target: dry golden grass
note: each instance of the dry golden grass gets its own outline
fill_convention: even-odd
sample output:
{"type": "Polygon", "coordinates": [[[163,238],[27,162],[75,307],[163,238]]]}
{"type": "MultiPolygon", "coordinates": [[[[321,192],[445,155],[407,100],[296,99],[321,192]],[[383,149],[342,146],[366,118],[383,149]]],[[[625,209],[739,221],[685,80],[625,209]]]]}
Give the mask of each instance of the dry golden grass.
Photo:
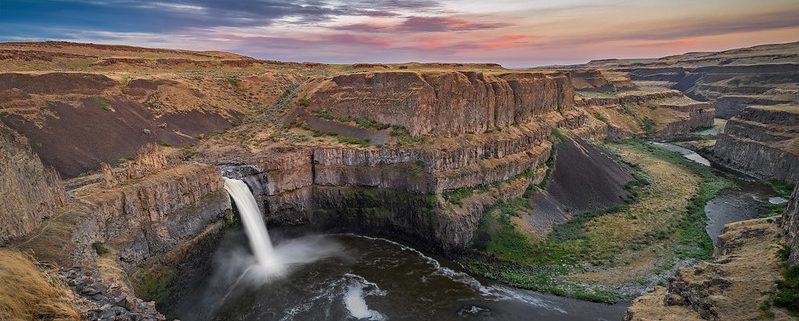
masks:
{"type": "Polygon", "coordinates": [[[50,279],[46,274],[39,270],[30,256],[15,250],[0,249],[0,320],[79,320],[79,315],[68,301],[67,297],[68,289],[58,280],[50,279]]]}
{"type": "Polygon", "coordinates": [[[599,244],[598,248],[611,248],[614,244],[623,246],[647,233],[651,233],[666,229],[683,215],[691,197],[696,194],[701,181],[696,175],[678,165],[663,161],[643,151],[621,145],[612,145],[613,149],[622,156],[625,161],[640,165],[652,180],[651,194],[643,196],[642,200],[631,206],[628,210],[610,215],[597,217],[588,224],[588,232],[593,244],[599,244]]]}
{"type": "Polygon", "coordinates": [[[701,183],[700,178],[681,166],[661,160],[645,151],[624,145],[608,145],[611,149],[629,163],[639,164],[651,180],[650,191],[642,196],[642,199],[623,211],[597,217],[587,223],[587,234],[597,256],[612,258],[608,268],[596,271],[576,274],[565,277],[569,280],[593,284],[618,285],[639,281],[660,270],[674,259],[671,254],[660,242],[634,247],[629,245],[649,235],[656,235],[667,230],[685,215],[685,210],[691,198],[696,194],[701,183]]]}

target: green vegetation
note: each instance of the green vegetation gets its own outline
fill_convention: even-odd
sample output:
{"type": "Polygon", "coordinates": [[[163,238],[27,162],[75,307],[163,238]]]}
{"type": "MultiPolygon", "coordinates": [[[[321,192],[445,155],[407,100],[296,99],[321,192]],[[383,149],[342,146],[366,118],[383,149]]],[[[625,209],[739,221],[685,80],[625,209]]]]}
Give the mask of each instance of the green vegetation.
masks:
{"type": "Polygon", "coordinates": [[[403,146],[419,144],[423,144],[427,142],[428,138],[424,136],[412,136],[409,131],[405,128],[400,126],[392,126],[392,129],[390,135],[395,138],[397,146],[403,146]]]}
{"type": "Polygon", "coordinates": [[[109,253],[109,248],[102,242],[97,241],[92,243],[92,246],[95,251],[97,255],[103,255],[109,253]]]}
{"type": "MultiPolygon", "coordinates": [[[[523,178],[528,178],[532,176],[533,172],[533,168],[529,168],[519,174],[508,179],[487,184],[482,184],[475,187],[465,187],[447,191],[442,194],[442,197],[449,203],[457,205],[462,205],[462,200],[471,196],[475,190],[479,190],[481,192],[486,192],[490,188],[499,188],[506,184],[508,184],[513,181],[523,178]]],[[[419,166],[423,168],[425,166],[419,166]]]]}
{"type": "Polygon", "coordinates": [[[297,104],[301,106],[306,107],[310,106],[311,102],[308,98],[304,97],[298,99],[297,104]]]}
{"type": "Polygon", "coordinates": [[[369,140],[367,139],[353,137],[343,136],[335,136],[336,140],[340,143],[346,144],[357,145],[364,147],[367,147],[369,144],[369,140]]]}
{"type": "Polygon", "coordinates": [[[603,122],[607,122],[607,118],[606,117],[602,115],[597,112],[592,113],[592,114],[594,117],[596,119],[603,122]]]}
{"type": "Polygon", "coordinates": [[[656,125],[655,121],[651,118],[647,116],[643,116],[639,121],[642,129],[647,135],[651,135],[655,133],[656,129],[656,125]]]}
{"type": "Polygon", "coordinates": [[[390,125],[377,122],[366,118],[360,117],[355,117],[354,119],[357,124],[362,127],[367,129],[372,128],[379,130],[383,130],[388,128],[391,127],[390,125]]]}
{"type": "Polygon", "coordinates": [[[706,203],[716,196],[720,191],[735,187],[733,182],[728,179],[716,175],[711,168],[686,159],[679,154],[638,140],[630,140],[628,144],[644,150],[660,159],[683,167],[701,179],[701,184],[697,193],[690,200],[686,210],[686,216],[680,219],[673,232],[679,245],[671,248],[679,259],[695,259],[706,260],[712,258],[713,244],[705,229],[707,218],[704,208],[706,203]]]}
{"type": "Polygon", "coordinates": [[[773,296],[773,305],[777,307],[783,308],[795,314],[799,314],[799,265],[790,266],[788,260],[790,253],[790,247],[784,245],[777,254],[783,261],[786,266],[782,272],[782,279],[776,281],[776,290],[773,296]]]}
{"type": "Polygon", "coordinates": [[[159,145],[163,147],[171,147],[172,145],[168,143],[163,141],[159,141],[158,144],[159,145]]]}
{"type": "Polygon", "coordinates": [[[782,275],[782,279],[777,281],[776,292],[774,298],[774,305],[778,307],[784,308],[794,313],[799,313],[799,265],[794,265],[783,270],[782,275]]]}
{"type": "Polygon", "coordinates": [[[197,154],[193,146],[186,145],[188,146],[185,146],[181,147],[182,154],[181,159],[185,160],[189,160],[197,154]]]}
{"type": "Polygon", "coordinates": [[[146,301],[163,302],[169,295],[169,286],[173,276],[171,271],[167,269],[159,269],[159,270],[147,273],[147,274],[141,282],[135,289],[137,296],[146,301]]]}
{"type": "MultiPolygon", "coordinates": [[[[649,275],[667,270],[679,259],[709,259],[712,254],[712,241],[704,229],[707,219],[704,212],[704,204],[723,189],[733,187],[731,182],[714,174],[711,169],[688,160],[678,154],[638,140],[631,140],[611,149],[623,152],[625,160],[633,170],[634,179],[626,187],[632,197],[625,204],[616,208],[579,214],[566,223],[557,226],[542,240],[531,239],[517,222],[522,219],[518,214],[526,211],[527,199],[537,187],[531,187],[525,198],[498,202],[481,220],[473,238],[472,252],[460,261],[473,272],[520,287],[599,302],[615,302],[621,295],[587,284],[597,284],[597,280],[582,283],[580,276],[591,275],[588,279],[618,280],[623,283],[635,283],[649,275]],[[617,268],[630,264],[632,260],[646,267],[640,275],[619,275],[617,268]],[[644,258],[656,248],[673,249],[663,258],[644,258]],[[689,187],[673,185],[684,178],[682,171],[692,176],[688,179],[689,187]]],[[[451,202],[468,193],[460,191],[443,197],[451,202]]],[[[553,130],[553,140],[563,140],[566,136],[553,130]]]]}
{"type": "Polygon", "coordinates": [[[94,96],[93,101],[97,104],[105,111],[109,112],[113,112],[114,111],[110,106],[110,102],[107,100],[103,98],[99,97],[95,97],[94,96]]]}
{"type": "Polygon", "coordinates": [[[225,78],[225,82],[231,85],[232,86],[237,87],[240,83],[240,78],[237,76],[230,76],[225,78]]]}
{"type": "Polygon", "coordinates": [[[346,123],[350,122],[354,119],[348,116],[341,117],[337,117],[331,113],[326,109],[322,109],[314,111],[314,114],[318,117],[328,120],[341,122],[346,123]]]}
{"type": "Polygon", "coordinates": [[[784,198],[789,199],[794,187],[790,184],[784,182],[773,180],[766,180],[762,182],[762,183],[768,186],[779,196],[784,198]]]}

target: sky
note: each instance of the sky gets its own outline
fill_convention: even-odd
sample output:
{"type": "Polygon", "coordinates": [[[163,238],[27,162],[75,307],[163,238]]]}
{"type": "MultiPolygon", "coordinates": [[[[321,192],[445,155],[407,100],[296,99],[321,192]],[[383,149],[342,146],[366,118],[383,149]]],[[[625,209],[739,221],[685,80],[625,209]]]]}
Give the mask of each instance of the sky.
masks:
{"type": "Polygon", "coordinates": [[[31,41],[58,40],[197,50],[223,50],[263,59],[333,63],[456,62],[496,62],[508,67],[526,67],[556,64],[584,63],[592,59],[657,57],[695,51],[715,51],[761,44],[799,41],[799,0],[681,0],[661,1],[567,0],[561,1],[457,0],[299,0],[295,1],[269,0],[246,1],[240,0],[0,0],[0,41],[31,41]]]}

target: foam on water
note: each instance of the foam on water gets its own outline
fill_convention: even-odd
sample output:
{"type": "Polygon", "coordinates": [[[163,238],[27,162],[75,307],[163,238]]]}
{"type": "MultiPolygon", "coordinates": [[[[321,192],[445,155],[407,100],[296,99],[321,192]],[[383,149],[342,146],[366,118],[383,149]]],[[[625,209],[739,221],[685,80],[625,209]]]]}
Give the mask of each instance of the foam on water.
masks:
{"type": "MultiPolygon", "coordinates": [[[[478,291],[483,297],[494,300],[515,300],[523,302],[527,304],[566,314],[565,310],[559,308],[554,304],[546,302],[544,297],[538,297],[520,292],[504,286],[495,285],[489,286],[484,286],[476,279],[469,274],[441,266],[440,262],[416,249],[388,239],[351,234],[347,234],[356,237],[386,242],[397,246],[404,251],[410,251],[416,254],[433,266],[434,271],[431,275],[438,276],[442,276],[471,287],[478,291]]],[[[423,282],[427,281],[427,277],[422,277],[423,282]]]]}

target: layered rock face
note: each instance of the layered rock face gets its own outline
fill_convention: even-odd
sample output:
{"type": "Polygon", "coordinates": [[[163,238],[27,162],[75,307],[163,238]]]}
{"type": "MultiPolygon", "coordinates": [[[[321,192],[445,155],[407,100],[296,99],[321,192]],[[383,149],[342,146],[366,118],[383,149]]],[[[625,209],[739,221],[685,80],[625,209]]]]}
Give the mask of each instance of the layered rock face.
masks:
{"type": "Polygon", "coordinates": [[[587,66],[609,70],[628,72],[633,80],[644,81],[655,81],[666,84],[672,88],[682,91],[692,98],[716,103],[716,117],[729,118],[741,112],[746,106],[754,104],[767,105],[799,103],[798,73],[799,69],[799,42],[767,45],[716,52],[699,52],[653,59],[621,60],[603,60],[590,62],[587,66]]]}
{"type": "Polygon", "coordinates": [[[698,128],[709,127],[713,125],[714,107],[709,103],[692,100],[676,90],[660,89],[653,91],[628,90],[608,97],[602,96],[581,97],[576,102],[578,106],[609,125],[611,138],[646,137],[657,139],[672,139],[687,136],[694,130],[698,128]]]}
{"type": "Polygon", "coordinates": [[[616,92],[616,91],[633,89],[637,86],[623,73],[617,73],[595,69],[579,69],[569,72],[574,89],[578,91],[607,92],[616,92]]]}
{"type": "Polygon", "coordinates": [[[193,164],[167,159],[158,148],[151,146],[143,149],[136,161],[131,163],[127,169],[114,172],[106,168],[102,176],[69,192],[75,199],[63,212],[22,242],[24,247],[32,249],[41,260],[69,263],[91,262],[95,256],[97,242],[112,249],[125,268],[131,268],[146,259],[166,252],[197,235],[209,224],[219,219],[226,210],[230,209],[230,201],[222,186],[222,179],[218,169],[212,165],[193,164]]]}
{"type": "Polygon", "coordinates": [[[799,264],[799,187],[794,189],[788,205],[781,219],[781,225],[785,231],[786,238],[786,242],[790,248],[790,255],[789,259],[792,264],[799,264]]]}
{"type": "MultiPolygon", "coordinates": [[[[262,205],[268,219],[274,222],[313,223],[331,228],[390,234],[450,252],[456,252],[466,247],[484,211],[499,200],[521,196],[530,184],[542,180],[552,147],[548,139],[554,127],[578,132],[588,138],[604,139],[606,126],[573,107],[573,91],[567,75],[527,73],[493,75],[476,72],[368,72],[309,81],[300,92],[310,103],[301,119],[306,120],[323,112],[333,114],[328,119],[364,118],[380,124],[408,127],[411,136],[425,135],[426,143],[392,144],[366,147],[292,144],[271,147],[257,153],[243,152],[239,156],[210,155],[209,160],[224,164],[229,176],[241,177],[250,185],[262,205]],[[471,195],[457,205],[446,200],[451,193],[467,193],[471,195]]],[[[330,127],[314,128],[319,123],[307,122],[311,129],[328,131],[330,127]]],[[[338,123],[338,127],[355,125],[347,121],[338,123]]]]}
{"type": "Polygon", "coordinates": [[[467,133],[482,133],[491,129],[530,122],[534,116],[549,112],[567,110],[573,108],[573,94],[568,76],[563,74],[523,73],[487,74],[480,72],[371,72],[336,76],[332,78],[314,80],[305,85],[300,94],[311,100],[311,110],[324,109],[339,117],[362,117],[382,123],[405,127],[414,135],[454,136],[467,133]]]}
{"type": "Polygon", "coordinates": [[[757,177],[783,181],[793,184],[799,183],[799,106],[754,106],[746,108],[740,115],[729,120],[723,131],[720,135],[714,148],[714,155],[722,162],[731,167],[757,177]]]}
{"type": "MultiPolygon", "coordinates": [[[[770,299],[767,293],[773,289],[775,279],[780,276],[781,262],[777,254],[783,231],[775,224],[765,218],[728,224],[720,237],[713,262],[702,262],[692,267],[679,269],[666,288],[660,288],[635,300],[625,314],[625,320],[758,320],[763,312],[759,303],[770,299]]],[[[772,309],[776,320],[793,320],[785,312],[772,309]]]]}
{"type": "Polygon", "coordinates": [[[42,221],[58,212],[62,206],[66,204],[67,198],[61,179],[54,169],[44,166],[39,158],[31,149],[25,137],[18,134],[0,122],[0,191],[0,244],[29,233],[39,226],[42,221]]]}

